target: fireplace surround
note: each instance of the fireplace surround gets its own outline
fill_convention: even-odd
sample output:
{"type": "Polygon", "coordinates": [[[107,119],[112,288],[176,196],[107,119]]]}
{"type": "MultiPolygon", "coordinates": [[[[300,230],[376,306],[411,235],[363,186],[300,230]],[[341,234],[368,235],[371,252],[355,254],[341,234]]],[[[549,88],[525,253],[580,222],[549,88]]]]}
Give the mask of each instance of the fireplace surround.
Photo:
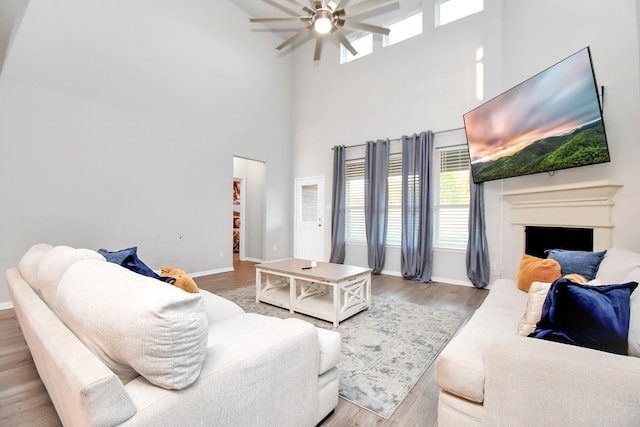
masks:
{"type": "Polygon", "coordinates": [[[512,263],[513,271],[517,272],[520,260],[525,251],[525,226],[572,228],[584,228],[593,230],[592,246],[591,250],[598,251],[611,247],[611,233],[614,226],[612,218],[612,211],[614,204],[613,197],[622,185],[618,182],[609,180],[594,181],[553,186],[538,187],[501,192],[501,196],[510,202],[510,221],[512,228],[512,243],[511,252],[514,256],[512,263]]]}

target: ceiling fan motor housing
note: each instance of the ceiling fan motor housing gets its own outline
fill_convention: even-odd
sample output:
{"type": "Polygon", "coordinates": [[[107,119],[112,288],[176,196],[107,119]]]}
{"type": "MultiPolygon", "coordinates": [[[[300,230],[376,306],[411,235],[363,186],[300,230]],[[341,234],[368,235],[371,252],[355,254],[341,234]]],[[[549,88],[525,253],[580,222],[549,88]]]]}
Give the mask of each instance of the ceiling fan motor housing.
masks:
{"type": "Polygon", "coordinates": [[[325,34],[331,31],[335,26],[337,22],[337,17],[330,9],[322,8],[315,11],[313,18],[312,23],[316,32],[321,34],[325,34]]]}

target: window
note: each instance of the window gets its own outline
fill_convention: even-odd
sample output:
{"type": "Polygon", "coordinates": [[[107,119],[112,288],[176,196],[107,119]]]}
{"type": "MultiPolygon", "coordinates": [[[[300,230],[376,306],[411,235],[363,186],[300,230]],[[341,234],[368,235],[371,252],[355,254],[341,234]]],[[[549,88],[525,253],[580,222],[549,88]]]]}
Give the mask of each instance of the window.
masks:
{"type": "MultiPolygon", "coordinates": [[[[347,162],[345,166],[345,176],[346,180],[345,193],[345,241],[352,243],[366,243],[365,206],[364,198],[365,190],[365,174],[364,159],[347,162]]],[[[389,162],[388,193],[388,200],[387,245],[401,245],[401,182],[402,160],[400,154],[391,154],[389,162]]]]}
{"type": "Polygon", "coordinates": [[[385,46],[390,46],[418,35],[422,34],[423,30],[423,15],[421,11],[408,17],[389,25],[390,32],[388,36],[385,37],[385,46]]]}
{"type": "Polygon", "coordinates": [[[466,248],[468,237],[468,218],[470,199],[470,168],[468,150],[464,148],[449,148],[436,149],[435,162],[435,177],[434,217],[435,233],[434,246],[439,248],[460,249],[466,248]]]}
{"type": "Polygon", "coordinates": [[[347,63],[367,55],[371,54],[373,50],[373,35],[374,34],[370,33],[366,35],[361,37],[354,40],[350,40],[351,44],[357,52],[356,56],[352,55],[341,43],[340,47],[340,63],[342,64],[347,63]]]}
{"type": "Polygon", "coordinates": [[[436,26],[442,26],[470,15],[474,14],[483,10],[483,0],[436,0],[436,26]]]}
{"type": "MultiPolygon", "coordinates": [[[[455,147],[436,149],[434,157],[434,226],[435,232],[434,247],[448,249],[466,249],[468,237],[468,217],[470,198],[470,169],[468,149],[455,147]]],[[[365,192],[365,175],[364,158],[346,162],[345,207],[345,240],[349,243],[366,243],[365,208],[364,196],[365,192]]],[[[389,208],[388,212],[387,245],[401,245],[401,225],[402,191],[401,186],[402,160],[400,154],[391,154],[389,164],[388,193],[389,208]]]]}

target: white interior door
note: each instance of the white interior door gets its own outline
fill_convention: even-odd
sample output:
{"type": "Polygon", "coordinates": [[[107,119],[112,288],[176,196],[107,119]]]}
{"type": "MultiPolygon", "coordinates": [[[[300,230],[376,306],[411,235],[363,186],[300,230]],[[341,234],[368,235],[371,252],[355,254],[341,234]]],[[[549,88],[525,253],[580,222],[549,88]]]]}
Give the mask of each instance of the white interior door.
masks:
{"type": "Polygon", "coordinates": [[[294,258],[324,261],[324,176],[317,177],[295,178],[295,225],[294,258]]]}

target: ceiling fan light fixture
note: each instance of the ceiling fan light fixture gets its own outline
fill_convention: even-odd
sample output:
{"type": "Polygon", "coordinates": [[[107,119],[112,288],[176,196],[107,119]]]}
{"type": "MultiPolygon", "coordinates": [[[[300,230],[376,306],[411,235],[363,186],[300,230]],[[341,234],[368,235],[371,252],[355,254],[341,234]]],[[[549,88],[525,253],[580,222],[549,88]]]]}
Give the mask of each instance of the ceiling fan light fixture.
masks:
{"type": "Polygon", "coordinates": [[[327,34],[333,29],[332,14],[328,11],[321,10],[323,11],[318,11],[315,17],[314,24],[314,30],[319,34],[327,34]]]}

